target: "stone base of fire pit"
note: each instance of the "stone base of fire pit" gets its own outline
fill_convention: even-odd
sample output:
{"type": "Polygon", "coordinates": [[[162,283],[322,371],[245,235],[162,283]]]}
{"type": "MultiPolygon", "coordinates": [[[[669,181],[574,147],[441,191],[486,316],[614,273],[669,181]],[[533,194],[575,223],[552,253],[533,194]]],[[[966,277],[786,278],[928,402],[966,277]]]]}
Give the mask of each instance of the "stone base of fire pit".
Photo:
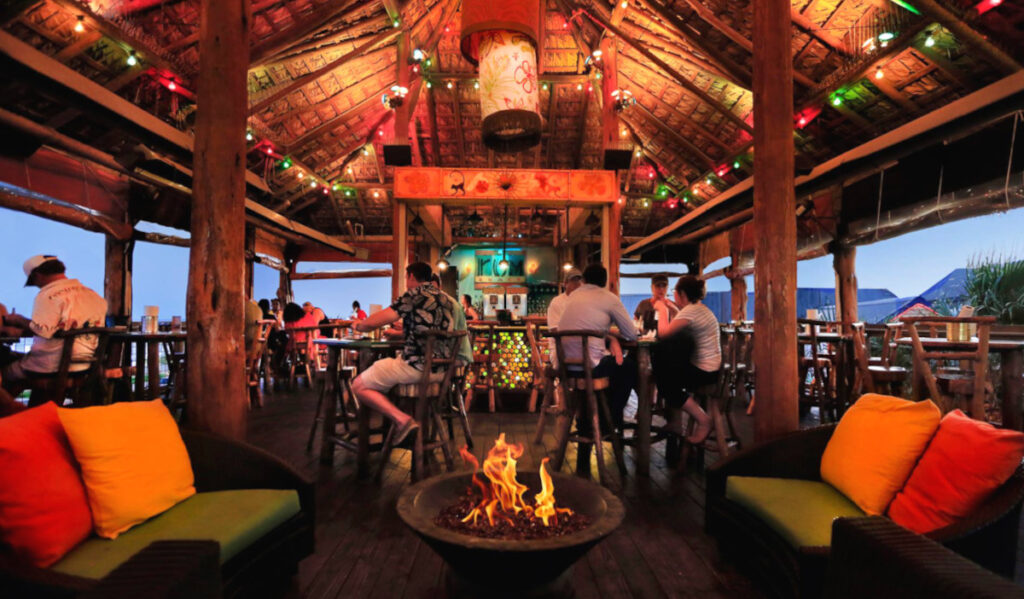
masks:
{"type": "MultiPolygon", "coordinates": [[[[437,525],[433,522],[441,510],[453,504],[471,484],[471,473],[448,473],[422,481],[405,489],[398,500],[397,509],[400,516],[421,538],[445,560],[452,573],[449,582],[453,597],[503,597],[534,598],[563,597],[571,595],[570,568],[586,552],[620,525],[624,516],[624,508],[620,500],[605,488],[590,481],[557,473],[552,475],[558,507],[570,508],[587,516],[592,522],[587,528],[564,536],[532,540],[489,539],[465,535],[437,525]]],[[[541,488],[539,474],[535,472],[519,472],[518,479],[530,488],[529,498],[541,488]]]]}

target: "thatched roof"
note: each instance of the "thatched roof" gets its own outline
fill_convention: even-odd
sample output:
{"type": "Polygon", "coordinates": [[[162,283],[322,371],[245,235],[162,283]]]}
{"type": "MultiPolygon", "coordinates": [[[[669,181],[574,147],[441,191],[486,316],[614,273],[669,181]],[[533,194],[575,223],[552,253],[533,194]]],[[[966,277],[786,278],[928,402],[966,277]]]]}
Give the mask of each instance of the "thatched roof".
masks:
{"type": "MultiPolygon", "coordinates": [[[[458,0],[359,1],[253,0],[250,82],[251,171],[266,178],[272,193],[257,200],[328,234],[350,236],[349,223],[362,223],[365,234],[390,234],[390,184],[393,169],[384,165],[381,145],[392,137],[394,114],[379,99],[397,80],[397,32],[405,32],[431,59],[414,78],[410,97],[417,100],[411,119],[414,163],[431,166],[600,168],[602,164],[600,96],[596,70],[584,60],[615,29],[620,87],[631,90],[639,102],[620,116],[625,140],[640,150],[623,184],[625,238],[643,236],[689,209],[711,199],[752,174],[751,3],[756,0],[626,0],[622,2],[547,0],[539,49],[542,115],[546,130],[540,147],[515,154],[496,154],[483,148],[473,66],[458,51],[460,17],[458,0]],[[659,184],[670,185],[673,195],[689,199],[673,210],[650,196],[659,184]],[[281,156],[291,157],[293,168],[280,168],[281,156]],[[323,183],[341,186],[324,195],[323,183]]],[[[953,16],[974,38],[925,10],[919,15],[891,2],[879,0],[793,0],[793,18],[796,107],[798,166],[811,167],[1000,78],[1024,57],[1024,8],[1008,3],[979,17],[971,1],[927,0],[953,16]]],[[[191,131],[198,65],[199,0],[45,0],[7,3],[2,30],[179,129],[191,131]],[[128,66],[131,50],[140,64],[128,66]]],[[[0,106],[117,156],[145,140],[88,109],[5,69],[0,106]]],[[[522,212],[518,221],[525,235],[543,235],[546,221],[522,212]]],[[[456,229],[468,209],[453,209],[447,213],[456,229]]]]}

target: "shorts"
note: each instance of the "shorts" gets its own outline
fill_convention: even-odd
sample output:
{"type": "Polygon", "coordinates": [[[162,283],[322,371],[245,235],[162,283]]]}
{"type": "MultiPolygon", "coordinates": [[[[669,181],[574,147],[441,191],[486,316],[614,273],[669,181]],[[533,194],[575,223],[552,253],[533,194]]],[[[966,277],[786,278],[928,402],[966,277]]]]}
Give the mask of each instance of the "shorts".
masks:
{"type": "Polygon", "coordinates": [[[0,371],[0,379],[9,384],[23,381],[36,374],[26,370],[23,367],[24,359],[19,359],[4,365],[0,371]]]}
{"type": "MultiPolygon", "coordinates": [[[[422,376],[422,371],[414,367],[401,358],[385,358],[376,361],[366,370],[359,375],[358,379],[364,387],[383,393],[387,392],[397,385],[419,383],[422,376]]],[[[444,372],[438,372],[431,375],[431,381],[439,381],[443,379],[444,372]]]]}

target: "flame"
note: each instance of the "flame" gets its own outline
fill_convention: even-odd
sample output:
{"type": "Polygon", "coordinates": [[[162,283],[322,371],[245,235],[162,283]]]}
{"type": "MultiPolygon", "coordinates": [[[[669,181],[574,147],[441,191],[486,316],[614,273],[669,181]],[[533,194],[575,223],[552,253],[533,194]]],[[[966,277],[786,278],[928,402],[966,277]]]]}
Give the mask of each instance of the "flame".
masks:
{"type": "Polygon", "coordinates": [[[549,458],[544,458],[540,467],[541,491],[534,496],[535,505],[528,505],[522,498],[529,488],[516,480],[516,460],[523,455],[523,444],[508,444],[502,432],[484,460],[482,471],[489,482],[485,482],[478,474],[481,469],[479,462],[465,447],[459,449],[461,457],[474,468],[472,483],[481,493],[482,499],[462,521],[477,524],[481,518],[486,518],[488,524],[493,527],[496,520],[512,523],[511,516],[525,512],[531,518],[539,518],[546,527],[556,523],[559,514],[572,515],[572,511],[567,508],[557,508],[555,504],[554,485],[546,466],[549,458]]]}

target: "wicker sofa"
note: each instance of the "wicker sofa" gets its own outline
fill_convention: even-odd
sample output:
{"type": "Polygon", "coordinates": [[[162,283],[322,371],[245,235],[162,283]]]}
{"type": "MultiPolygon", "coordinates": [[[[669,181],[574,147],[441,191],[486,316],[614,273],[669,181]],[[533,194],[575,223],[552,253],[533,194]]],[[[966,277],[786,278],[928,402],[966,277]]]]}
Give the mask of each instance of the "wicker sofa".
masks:
{"type": "MultiPolygon", "coordinates": [[[[835,429],[835,424],[797,432],[752,447],[722,460],[708,470],[706,492],[706,529],[719,540],[719,548],[735,561],[748,567],[776,596],[809,598],[821,595],[830,553],[830,545],[795,546],[792,541],[748,508],[726,496],[727,480],[730,476],[763,477],[819,481],[821,457],[835,429]]],[[[1019,470],[983,504],[972,517],[928,534],[927,536],[990,570],[1008,577],[1013,576],[1016,557],[1018,526],[1024,494],[1024,470],[1019,470]]],[[[796,508],[810,513],[813,506],[802,505],[796,508]]]]}
{"type": "MultiPolygon", "coordinates": [[[[182,540],[180,536],[165,540],[159,538],[99,579],[58,572],[60,562],[49,569],[28,567],[0,553],[0,588],[4,597],[60,598],[68,597],[139,596],[154,597],[239,597],[262,592],[294,575],[301,559],[313,552],[314,543],[315,499],[313,483],[276,457],[257,448],[210,434],[183,430],[182,434],[192,465],[198,497],[205,492],[243,490],[295,490],[300,508],[261,535],[235,535],[255,538],[234,550],[229,560],[218,560],[218,544],[198,538],[182,540]],[[209,559],[212,546],[214,558],[209,559]]],[[[187,502],[183,502],[161,515],[135,528],[144,529],[187,502]]]]}
{"type": "Polygon", "coordinates": [[[925,597],[932,599],[1024,599],[1024,588],[979,566],[931,540],[907,530],[882,517],[838,518],[832,526],[832,549],[825,586],[825,598],[830,599],[902,599],[908,597],[925,597]]]}

